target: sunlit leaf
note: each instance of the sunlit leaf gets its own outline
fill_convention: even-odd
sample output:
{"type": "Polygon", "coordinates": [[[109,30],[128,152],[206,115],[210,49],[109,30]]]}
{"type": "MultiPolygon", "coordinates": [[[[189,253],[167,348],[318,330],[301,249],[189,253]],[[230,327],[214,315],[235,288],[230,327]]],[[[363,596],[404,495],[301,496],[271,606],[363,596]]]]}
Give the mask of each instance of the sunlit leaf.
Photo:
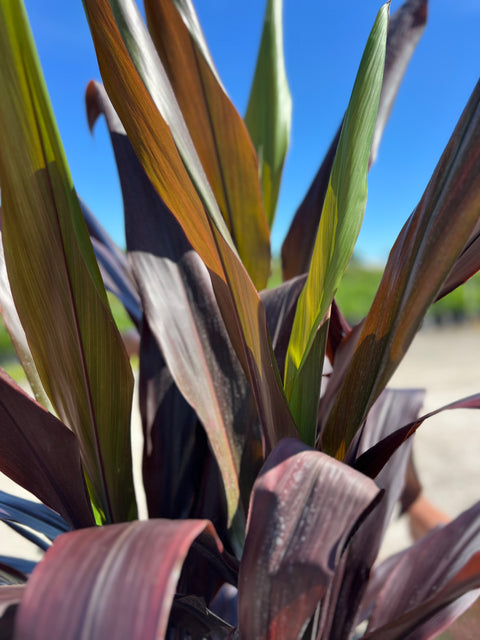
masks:
{"type": "Polygon", "coordinates": [[[474,229],[480,216],[480,185],[478,178],[480,167],[480,83],[478,83],[440,160],[420,202],[402,230],[390,254],[381,283],[369,313],[362,326],[354,354],[344,377],[340,376],[340,388],[324,426],[322,445],[324,450],[341,458],[372,405],[394,372],[412,341],[429,307],[436,298],[451,269],[474,229]]]}
{"type": "Polygon", "coordinates": [[[189,0],[183,0],[177,10],[173,0],[146,0],[145,6],[149,29],[158,52],[171,83],[194,144],[219,207],[242,261],[258,290],[266,286],[270,271],[269,230],[264,211],[258,176],[258,166],[254,150],[243,122],[220,82],[198,22],[193,5],[189,0]]]}
{"type": "Polygon", "coordinates": [[[282,0],[267,0],[263,29],[254,77],[245,117],[245,121],[258,156],[264,204],[269,226],[273,225],[284,163],[289,144],[292,106],[292,102],[286,75],[283,48],[282,0]]]}
{"type": "Polygon", "coordinates": [[[124,202],[127,249],[142,301],[145,317],[177,386],[196,412],[204,427],[221,471],[228,508],[229,527],[240,505],[239,475],[245,434],[245,417],[241,412],[243,404],[248,403],[249,389],[244,373],[232,348],[218,308],[207,269],[199,257],[192,249],[178,223],[156,193],[137,159],[123,128],[102,86],[91,83],[87,95],[98,102],[101,111],[105,112],[112,139],[121,182],[124,202]]]}
{"type": "Polygon", "coordinates": [[[191,139],[184,139],[187,132],[167,78],[151,42],[147,38],[141,18],[132,2],[114,0],[115,18],[108,0],[86,0],[85,5],[105,86],[136,153],[152,183],[164,202],[180,223],[190,243],[206,264],[231,342],[248,377],[257,406],[264,433],[267,451],[285,435],[294,435],[296,430],[286,404],[272,352],[265,321],[265,311],[254,286],[240,261],[206,180],[199,168],[199,163],[191,139]],[[133,63],[115,21],[116,16],[126,41],[130,46],[133,32],[142,48],[132,47],[133,63]],[[139,75],[136,64],[144,76],[139,75]],[[199,189],[201,200],[195,189],[199,189]],[[188,165],[188,174],[184,164],[188,165]]]}
{"type": "MultiPolygon", "coordinates": [[[[427,0],[407,0],[391,17],[388,31],[385,70],[369,164],[373,164],[382,134],[405,71],[414,50],[425,28],[427,13],[427,0]]],[[[283,278],[288,279],[308,271],[313,250],[315,234],[318,227],[333,162],[341,131],[340,126],[314,179],[292,222],[282,248],[283,278]]]]}
{"type": "Polygon", "coordinates": [[[384,5],[378,15],[367,43],[347,110],[330,177],[307,280],[299,299],[285,363],[285,390],[293,416],[303,439],[310,444],[314,445],[324,348],[318,347],[325,344],[326,333],[325,319],[341,278],[351,256],[362,222],[366,204],[368,161],[382,83],[389,5],[384,5]],[[317,388],[311,388],[313,379],[317,388]],[[309,394],[304,388],[309,384],[309,394]],[[315,349],[315,355],[311,355],[311,349],[315,349]]]}
{"type": "Polygon", "coordinates": [[[62,149],[22,4],[2,1],[0,5],[0,83],[3,89],[0,95],[0,126],[3,132],[0,154],[0,181],[2,189],[2,229],[7,269],[14,299],[42,384],[58,415],[77,435],[89,488],[93,500],[103,519],[108,521],[128,519],[136,514],[131,465],[130,438],[130,417],[133,377],[125,350],[109,309],[106,295],[62,149]]]}

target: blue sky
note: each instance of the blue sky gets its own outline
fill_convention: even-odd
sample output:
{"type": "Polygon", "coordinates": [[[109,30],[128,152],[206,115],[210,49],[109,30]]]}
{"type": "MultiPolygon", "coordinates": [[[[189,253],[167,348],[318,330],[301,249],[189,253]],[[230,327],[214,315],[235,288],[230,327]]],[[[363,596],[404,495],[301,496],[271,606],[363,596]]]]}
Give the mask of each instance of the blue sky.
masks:
{"type": "MultiPolygon", "coordinates": [[[[478,79],[480,52],[480,0],[430,0],[427,27],[409,66],[381,144],[377,160],[369,175],[369,194],[364,223],[357,246],[358,254],[370,260],[384,260],[402,225],[418,201],[461,113],[478,79]]],[[[296,209],[309,186],[345,110],[366,39],[381,4],[380,0],[284,0],[284,38],[287,73],[293,100],[293,115],[290,148],[286,163],[272,240],[273,249],[278,251],[296,209]]],[[[121,195],[108,136],[103,122],[98,122],[92,137],[88,130],[84,106],[84,90],[89,80],[100,78],[81,0],[24,0],[26,5],[60,131],[77,190],[120,246],[124,244],[121,195]]],[[[265,1],[194,0],[212,55],[227,91],[241,114],[245,111],[262,25],[265,1]]],[[[402,2],[392,0],[391,11],[395,11],[402,2]]]]}

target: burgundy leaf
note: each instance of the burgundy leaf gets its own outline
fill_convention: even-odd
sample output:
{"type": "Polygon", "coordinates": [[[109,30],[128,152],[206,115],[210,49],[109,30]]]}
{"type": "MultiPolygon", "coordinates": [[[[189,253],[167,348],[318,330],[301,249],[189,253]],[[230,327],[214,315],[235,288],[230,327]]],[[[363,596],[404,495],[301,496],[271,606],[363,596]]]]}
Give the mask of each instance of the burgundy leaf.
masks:
{"type": "MultiPolygon", "coordinates": [[[[368,582],[370,571],[376,559],[387,527],[405,484],[406,470],[413,441],[410,441],[397,450],[382,471],[375,479],[376,485],[383,490],[383,496],[367,515],[350,540],[335,575],[336,590],[328,605],[329,612],[324,605],[322,636],[331,640],[342,640],[349,636],[356,622],[356,614],[368,582]]],[[[370,412],[358,444],[358,451],[361,451],[398,428],[406,420],[416,418],[423,401],[423,392],[416,390],[393,390],[387,389],[381,396],[370,412]]]]}
{"type": "Polygon", "coordinates": [[[200,481],[206,451],[199,441],[198,420],[196,413],[186,401],[175,384],[153,335],[145,319],[141,335],[139,378],[139,397],[144,439],[143,468],[143,479],[147,502],[149,516],[155,518],[184,518],[189,517],[195,497],[195,491],[200,481]]]}
{"type": "Polygon", "coordinates": [[[87,104],[90,113],[104,112],[107,118],[120,176],[124,200],[127,247],[139,289],[145,315],[176,385],[199,416],[219,465],[227,501],[229,526],[237,513],[241,519],[239,473],[244,437],[243,410],[248,410],[249,387],[241,366],[232,347],[217,304],[208,271],[198,254],[193,251],[182,229],[152,186],[135,154],[102,86],[91,82],[87,91],[87,104]],[[223,411],[225,406],[231,407],[230,412],[223,411]]]}
{"type": "MultiPolygon", "coordinates": [[[[364,639],[389,640],[396,638],[433,638],[448,622],[440,616],[437,620],[440,626],[436,629],[428,628],[428,634],[416,629],[467,592],[480,588],[480,502],[448,524],[439,527],[408,549],[388,559],[375,570],[364,600],[364,605],[369,621],[368,632],[364,639]]],[[[450,608],[451,621],[464,610],[462,606],[460,612],[450,608]]]]}
{"type": "Polygon", "coordinates": [[[345,338],[351,333],[352,329],[340,310],[334,298],[331,307],[331,312],[327,345],[327,356],[332,364],[334,362],[338,348],[345,338]]]}
{"type": "MultiPolygon", "coordinates": [[[[407,0],[390,19],[387,43],[384,78],[370,156],[370,165],[374,162],[382,134],[390,113],[398,90],[409,61],[425,27],[427,12],[427,0],[407,0]]],[[[283,276],[285,280],[308,271],[314,243],[332,166],[342,127],[341,124],[311,185],[293,220],[282,248],[283,276]]]]}
{"type": "Polygon", "coordinates": [[[268,458],[254,486],[247,527],[247,536],[239,576],[239,627],[241,636],[247,638],[297,638],[308,622],[327,591],[347,541],[362,514],[370,507],[379,492],[374,483],[345,465],[308,447],[296,439],[286,439],[279,444],[268,458]]]}
{"type": "Polygon", "coordinates": [[[469,408],[476,409],[480,408],[480,393],[475,395],[453,402],[422,416],[392,433],[384,438],[360,455],[354,463],[354,467],[359,471],[371,477],[376,477],[389,459],[400,446],[404,442],[412,435],[425,420],[443,411],[453,409],[465,409],[469,408]]]}
{"type": "Polygon", "coordinates": [[[453,266],[437,297],[437,301],[462,284],[477,272],[480,268],[480,220],[479,220],[463,250],[453,266]]]}
{"type": "Polygon", "coordinates": [[[29,581],[17,615],[16,640],[37,639],[63,640],[74,635],[96,640],[111,638],[118,640],[152,640],[165,637],[170,612],[181,567],[191,545],[197,536],[206,530],[213,537],[220,552],[222,547],[209,521],[196,521],[148,520],[81,530],[65,534],[57,538],[43,560],[35,569],[29,581]]]}
{"type": "Polygon", "coordinates": [[[89,526],[95,523],[87,494],[81,464],[77,441],[73,433],[62,423],[23,392],[4,372],[0,370],[0,469],[15,482],[37,496],[40,500],[63,516],[74,528],[89,526]]]}

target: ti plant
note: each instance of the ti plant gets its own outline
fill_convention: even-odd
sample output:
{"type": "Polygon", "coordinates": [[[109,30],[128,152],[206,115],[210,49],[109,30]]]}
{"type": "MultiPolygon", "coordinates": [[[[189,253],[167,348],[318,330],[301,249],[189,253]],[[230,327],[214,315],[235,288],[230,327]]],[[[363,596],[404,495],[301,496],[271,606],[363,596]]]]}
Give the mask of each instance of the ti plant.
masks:
{"type": "MultiPolygon", "coordinates": [[[[367,174],[406,65],[426,22],[427,0],[408,0],[389,21],[389,5],[381,7],[369,36],[342,125],[293,221],[282,251],[285,283],[265,291],[270,269],[269,235],[288,141],[290,101],[283,64],[280,0],[268,0],[263,37],[245,123],[225,94],[190,0],[145,0],[148,30],[133,0],[83,0],[104,84],[90,82],[85,95],[90,128],[103,114],[111,136],[123,192],[127,257],[113,245],[74,190],[21,1],[0,0],[0,167],[2,234],[1,304],[3,317],[35,394],[36,401],[0,372],[0,469],[39,499],[36,503],[0,494],[1,519],[48,551],[36,567],[15,557],[0,560],[0,630],[2,637],[115,639],[194,638],[386,640],[435,637],[475,601],[480,585],[480,503],[383,563],[375,563],[384,533],[404,489],[413,433],[427,416],[419,417],[423,392],[387,389],[388,381],[407,350],[429,307],[480,269],[480,84],[475,89],[418,205],[408,219],[393,248],[372,307],[363,322],[351,329],[333,299],[354,247],[366,205],[367,174]],[[141,336],[138,378],[144,444],[142,469],[149,519],[138,519],[132,468],[130,415],[134,377],[110,310],[105,285],[122,300],[141,336]]],[[[480,395],[458,401],[446,408],[480,407],[480,395]]]]}

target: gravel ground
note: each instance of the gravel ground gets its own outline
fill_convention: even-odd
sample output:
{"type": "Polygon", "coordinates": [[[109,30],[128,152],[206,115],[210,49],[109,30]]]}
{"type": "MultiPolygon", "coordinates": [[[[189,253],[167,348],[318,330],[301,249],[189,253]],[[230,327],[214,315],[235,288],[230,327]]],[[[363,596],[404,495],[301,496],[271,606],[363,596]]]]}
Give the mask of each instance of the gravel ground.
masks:
{"type": "MultiPolygon", "coordinates": [[[[426,496],[453,518],[480,499],[480,412],[473,410],[456,410],[445,412],[426,421],[420,428],[415,436],[414,451],[418,471],[426,496]]],[[[416,337],[407,355],[392,380],[391,387],[426,387],[425,413],[450,402],[480,391],[480,325],[468,326],[424,329],[416,337]]],[[[41,554],[29,543],[0,523],[0,555],[15,555],[37,560],[41,554]]],[[[410,538],[405,519],[401,518],[391,526],[382,555],[387,555],[409,544],[410,538]]],[[[135,476],[139,480],[141,457],[141,436],[138,429],[134,434],[135,476]]],[[[8,478],[0,474],[0,489],[29,497],[27,493],[14,485],[8,478]]],[[[140,495],[140,512],[145,513],[142,499],[140,495]]]]}

